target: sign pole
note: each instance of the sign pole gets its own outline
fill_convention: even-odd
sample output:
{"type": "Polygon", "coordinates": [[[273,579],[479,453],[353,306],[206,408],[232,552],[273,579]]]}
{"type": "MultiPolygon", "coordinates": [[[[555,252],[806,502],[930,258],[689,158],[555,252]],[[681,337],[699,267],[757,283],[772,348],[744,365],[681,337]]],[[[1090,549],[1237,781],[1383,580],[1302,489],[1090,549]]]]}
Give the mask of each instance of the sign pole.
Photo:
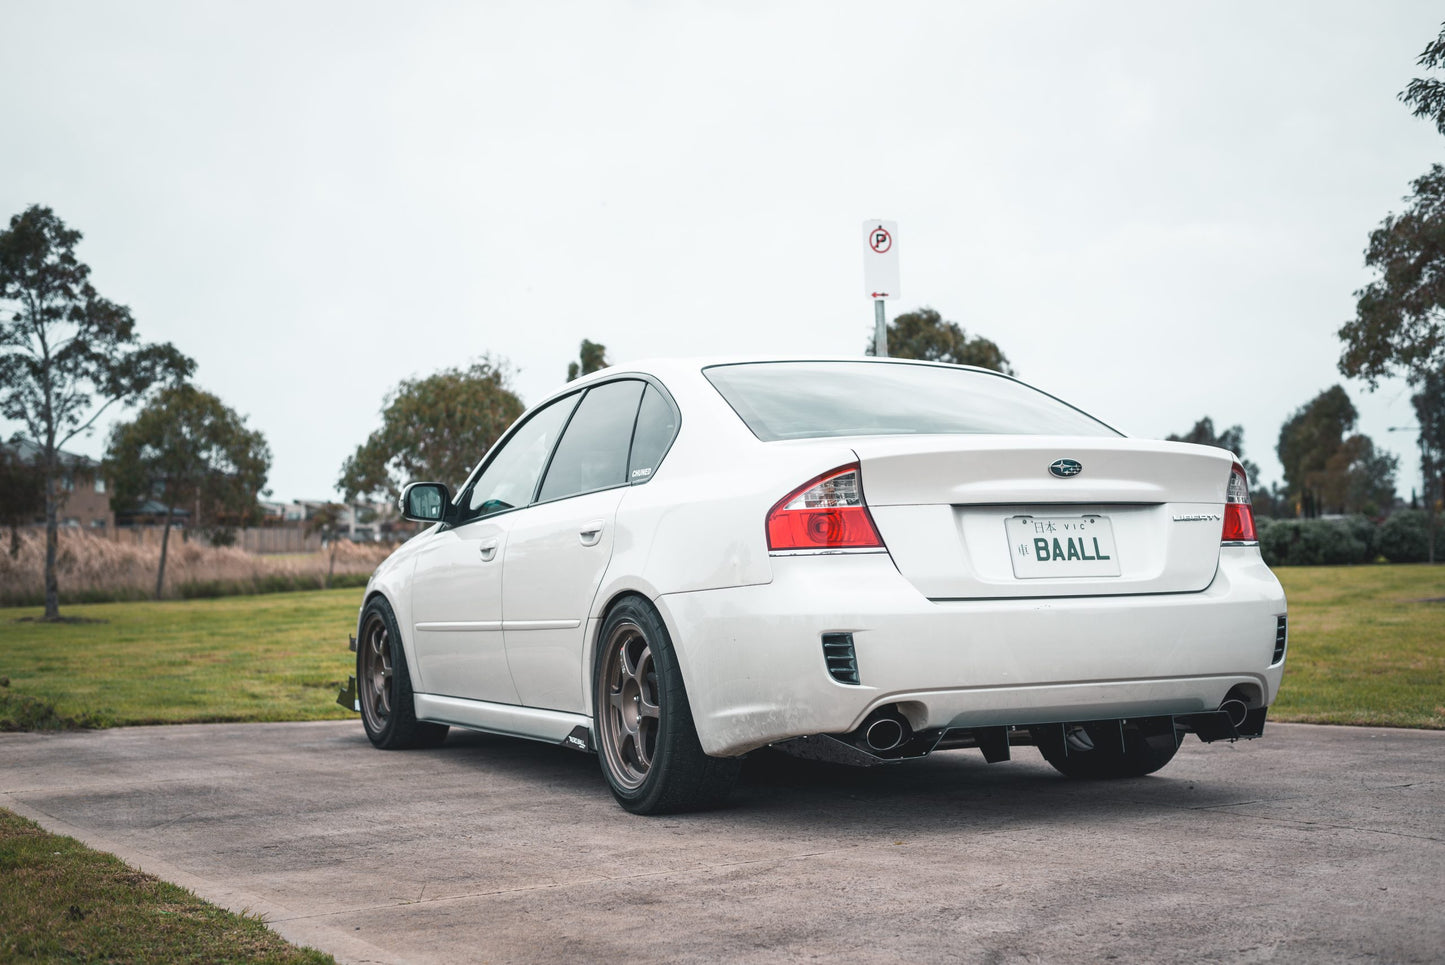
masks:
{"type": "Polygon", "coordinates": [[[874,301],[875,311],[874,356],[882,358],[888,357],[885,311],[885,303],[884,299],[879,298],[874,301]]]}

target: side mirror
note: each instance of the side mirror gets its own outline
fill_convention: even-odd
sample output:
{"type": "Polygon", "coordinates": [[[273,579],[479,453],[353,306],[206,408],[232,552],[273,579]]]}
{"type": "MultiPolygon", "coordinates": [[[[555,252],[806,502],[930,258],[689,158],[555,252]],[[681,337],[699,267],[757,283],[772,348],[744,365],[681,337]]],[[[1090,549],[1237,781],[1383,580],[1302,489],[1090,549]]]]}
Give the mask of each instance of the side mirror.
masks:
{"type": "Polygon", "coordinates": [[[451,496],[449,489],[443,484],[431,482],[417,482],[408,484],[403,490],[399,502],[403,517],[408,520],[428,523],[440,521],[444,518],[451,496]]]}

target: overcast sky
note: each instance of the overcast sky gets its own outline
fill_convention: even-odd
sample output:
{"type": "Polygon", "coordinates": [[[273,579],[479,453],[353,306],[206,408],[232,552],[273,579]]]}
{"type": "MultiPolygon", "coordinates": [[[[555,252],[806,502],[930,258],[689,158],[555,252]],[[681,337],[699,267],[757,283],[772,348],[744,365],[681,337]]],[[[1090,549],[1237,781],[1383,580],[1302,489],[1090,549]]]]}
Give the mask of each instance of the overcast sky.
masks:
{"type": "MultiPolygon", "coordinates": [[[[863,291],[861,221],[897,220],[903,291],[889,316],[924,305],[1001,345],[1019,375],[1139,437],[1184,432],[1201,416],[1245,427],[1245,451],[1269,482],[1281,477],[1274,447],[1282,421],[1339,377],[1337,328],[1352,315],[1368,234],[1434,160],[1445,160],[1445,139],[1396,100],[1443,16],[1433,2],[1039,3],[91,3],[0,1],[0,217],[41,202],[86,236],[79,249],[101,293],[132,308],[144,339],[172,341],[199,362],[196,377],[269,437],[275,497],[329,498],[343,460],[378,424],[382,397],[399,381],[491,353],[511,361],[522,400],[533,403],[561,382],[582,338],[604,342],[614,363],[652,355],[732,353],[860,355],[871,334],[872,306],[863,291]]],[[[1415,423],[1406,386],[1345,383],[1369,435],[1402,454],[1400,492],[1418,480],[1413,433],[1384,430],[1415,423]]],[[[103,432],[71,448],[99,456],[103,432]]]]}

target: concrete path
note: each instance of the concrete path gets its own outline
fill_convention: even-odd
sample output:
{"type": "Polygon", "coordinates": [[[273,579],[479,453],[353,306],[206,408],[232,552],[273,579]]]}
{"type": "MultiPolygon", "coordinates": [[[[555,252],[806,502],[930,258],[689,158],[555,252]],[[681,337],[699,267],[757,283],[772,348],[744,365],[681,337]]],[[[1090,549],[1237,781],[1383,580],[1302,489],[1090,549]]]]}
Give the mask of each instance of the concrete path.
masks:
{"type": "Polygon", "coordinates": [[[930,962],[1438,962],[1445,959],[1445,733],[1272,725],[1260,741],[1207,747],[1191,739],[1168,768],[1151,778],[1100,784],[1068,783],[1025,747],[1010,764],[986,765],[975,751],[947,752],[911,765],[855,771],[774,758],[756,762],[727,810],[685,817],[637,818],[615,806],[591,757],[538,744],[456,732],[439,751],[373,751],[358,722],[156,727],[54,735],[0,735],[0,803],[230,908],[263,912],[282,935],[354,962],[930,962]]]}

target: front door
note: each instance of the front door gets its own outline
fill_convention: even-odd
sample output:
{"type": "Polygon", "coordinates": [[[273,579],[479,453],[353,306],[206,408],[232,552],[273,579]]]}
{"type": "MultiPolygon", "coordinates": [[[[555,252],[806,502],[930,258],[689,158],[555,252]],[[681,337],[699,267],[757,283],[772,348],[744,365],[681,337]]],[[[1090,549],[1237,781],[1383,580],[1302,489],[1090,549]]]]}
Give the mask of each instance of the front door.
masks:
{"type": "Polygon", "coordinates": [[[429,543],[419,554],[413,577],[413,630],[422,692],[510,704],[521,703],[508,665],[503,635],[502,564],[514,518],[532,502],[541,473],[578,398],[576,394],[557,400],[534,413],[491,452],[479,476],[458,495],[449,524],[427,538],[429,543]]]}
{"type": "Polygon", "coordinates": [[[413,636],[420,679],[415,688],[420,692],[514,704],[520,702],[506,659],[502,621],[502,566],[510,514],[489,519],[483,518],[427,536],[428,545],[418,556],[413,578],[413,636]]]}

